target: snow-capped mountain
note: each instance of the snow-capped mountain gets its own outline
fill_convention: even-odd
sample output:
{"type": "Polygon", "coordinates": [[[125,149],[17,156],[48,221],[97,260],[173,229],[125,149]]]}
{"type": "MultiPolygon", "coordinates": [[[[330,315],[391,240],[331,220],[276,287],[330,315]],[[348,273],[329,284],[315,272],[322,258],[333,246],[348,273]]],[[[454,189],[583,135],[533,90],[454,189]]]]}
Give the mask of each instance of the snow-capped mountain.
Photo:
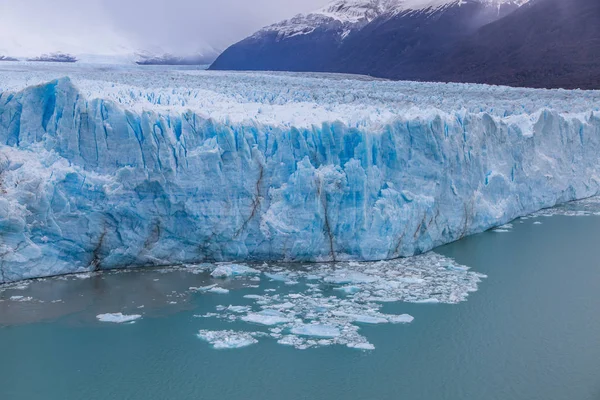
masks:
{"type": "Polygon", "coordinates": [[[363,63],[367,55],[381,67],[398,63],[393,58],[400,54],[405,59],[405,51],[426,53],[437,52],[458,38],[471,33],[476,29],[508,14],[530,0],[336,0],[323,8],[311,13],[298,15],[290,19],[265,27],[246,39],[230,47],[216,60],[211,69],[316,71],[365,73],[386,77],[392,77],[387,72],[374,70],[369,63],[363,63]],[[368,49],[377,49],[385,52],[376,54],[368,49]]]}
{"type": "Polygon", "coordinates": [[[300,14],[290,19],[282,21],[266,27],[257,32],[253,36],[258,37],[265,34],[277,33],[279,40],[301,34],[309,34],[324,25],[335,27],[341,26],[350,30],[358,29],[375,20],[382,18],[391,18],[397,15],[415,13],[430,15],[441,12],[445,9],[462,6],[470,2],[476,2],[499,11],[503,8],[509,8],[513,9],[528,2],[530,0],[335,0],[323,8],[308,14],[300,14]]]}

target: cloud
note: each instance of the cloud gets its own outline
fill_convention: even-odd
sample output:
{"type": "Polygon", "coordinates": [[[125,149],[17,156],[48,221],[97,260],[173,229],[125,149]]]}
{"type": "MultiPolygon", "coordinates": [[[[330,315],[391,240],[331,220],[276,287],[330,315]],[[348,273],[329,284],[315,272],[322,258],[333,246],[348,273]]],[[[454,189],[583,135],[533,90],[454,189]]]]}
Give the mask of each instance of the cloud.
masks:
{"type": "Polygon", "coordinates": [[[0,0],[0,53],[22,56],[38,55],[43,52],[62,51],[80,54],[90,53],[101,54],[123,54],[138,50],[163,51],[183,54],[213,48],[220,50],[252,33],[263,26],[294,15],[300,12],[307,12],[327,4],[326,0],[53,0],[0,0]]]}

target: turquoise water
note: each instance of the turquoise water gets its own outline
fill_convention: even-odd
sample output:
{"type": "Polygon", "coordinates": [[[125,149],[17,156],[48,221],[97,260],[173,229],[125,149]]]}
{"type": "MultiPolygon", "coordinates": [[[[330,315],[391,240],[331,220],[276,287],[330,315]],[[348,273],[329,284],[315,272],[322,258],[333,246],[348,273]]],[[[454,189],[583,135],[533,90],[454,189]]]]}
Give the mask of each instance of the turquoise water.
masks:
{"type": "MultiPolygon", "coordinates": [[[[207,282],[205,274],[147,271],[109,275],[102,278],[51,280],[34,284],[25,289],[5,291],[0,307],[0,399],[242,399],[246,400],[295,399],[445,399],[600,400],[600,266],[600,216],[557,216],[516,221],[506,233],[486,232],[440,248],[435,251],[488,276],[467,301],[456,304],[385,303],[381,311],[392,314],[408,313],[416,319],[410,324],[362,325],[360,331],[376,348],[367,352],[336,345],[300,350],[267,339],[241,349],[217,350],[195,336],[199,329],[247,329],[246,324],[193,316],[213,311],[220,305],[251,303],[242,296],[259,290],[234,281],[228,295],[190,293],[184,290],[207,282]],[[131,310],[143,310],[144,317],[133,324],[105,324],[95,321],[98,313],[122,309],[126,303],[131,310]],[[45,303],[9,301],[7,297],[17,295],[45,299],[45,303]],[[54,309],[49,304],[59,293],[62,300],[54,309]]],[[[292,289],[281,282],[261,282],[260,290],[273,289],[282,293],[292,289]]]]}

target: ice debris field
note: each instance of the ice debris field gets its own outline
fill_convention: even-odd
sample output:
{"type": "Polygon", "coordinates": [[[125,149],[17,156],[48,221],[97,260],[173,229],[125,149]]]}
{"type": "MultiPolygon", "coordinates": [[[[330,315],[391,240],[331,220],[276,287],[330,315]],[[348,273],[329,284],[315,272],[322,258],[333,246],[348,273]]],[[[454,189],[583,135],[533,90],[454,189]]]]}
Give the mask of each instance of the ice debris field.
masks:
{"type": "Polygon", "coordinates": [[[82,65],[38,65],[5,62],[0,69],[0,283],[58,274],[137,266],[152,266],[218,261],[337,261],[382,260],[422,253],[440,245],[510,222],[515,218],[571,200],[593,196],[599,191],[600,117],[600,93],[591,91],[535,90],[470,85],[393,82],[340,75],[269,73],[236,73],[82,65]]]}
{"type": "Polygon", "coordinates": [[[466,300],[470,292],[476,291],[480,282],[485,276],[457,263],[451,259],[432,252],[423,255],[391,261],[288,265],[268,264],[201,264],[142,271],[136,270],[100,272],[41,279],[0,285],[0,309],[10,315],[11,305],[15,314],[22,314],[26,304],[34,304],[36,311],[30,310],[29,314],[39,312],[43,319],[48,315],[61,315],[55,310],[64,308],[68,314],[78,309],[77,302],[85,301],[81,313],[92,313],[99,324],[125,324],[142,323],[147,314],[152,318],[152,310],[147,302],[158,297],[161,290],[168,294],[156,308],[166,308],[179,302],[192,302],[194,297],[215,296],[219,304],[213,310],[205,307],[211,301],[199,301],[197,307],[207,312],[199,313],[192,307],[190,326],[196,327],[196,332],[181,332],[195,335],[216,349],[240,348],[268,340],[299,349],[338,345],[361,350],[374,350],[374,345],[360,332],[361,326],[385,324],[409,324],[414,318],[407,314],[391,314],[380,312],[383,304],[399,302],[455,304],[466,300]],[[114,292],[100,294],[98,306],[80,296],[90,297],[89,288],[110,286],[114,292]],[[178,273],[187,273],[183,281],[203,283],[175,290],[169,278],[178,273]],[[100,282],[114,274],[119,275],[121,286],[100,282]],[[149,296],[144,296],[139,288],[126,283],[140,280],[149,296]],[[92,280],[83,293],[76,288],[83,280],[92,280]],[[45,295],[62,293],[62,298],[37,298],[36,293],[45,295]],[[59,290],[51,289],[55,281],[66,281],[66,285],[59,290]],[[112,298],[128,299],[120,302],[111,302],[112,298]],[[105,312],[96,314],[102,308],[105,312]]]}

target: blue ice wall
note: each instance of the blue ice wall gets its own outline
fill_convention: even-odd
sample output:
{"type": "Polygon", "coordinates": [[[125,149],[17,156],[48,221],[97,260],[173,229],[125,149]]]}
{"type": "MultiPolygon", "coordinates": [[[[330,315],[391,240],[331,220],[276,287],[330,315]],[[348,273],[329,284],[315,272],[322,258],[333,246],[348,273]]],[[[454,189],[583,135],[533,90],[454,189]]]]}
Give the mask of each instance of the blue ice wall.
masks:
{"type": "Polygon", "coordinates": [[[335,260],[375,260],[414,255],[558,203],[595,195],[599,189],[600,119],[595,113],[573,116],[546,110],[529,117],[532,123],[519,125],[484,113],[442,113],[427,120],[406,115],[372,131],[347,127],[342,122],[326,121],[309,129],[244,123],[220,123],[190,111],[184,113],[134,112],[102,99],[87,100],[67,78],[0,96],[0,282],[93,269],[230,260],[326,261],[335,260]]]}

